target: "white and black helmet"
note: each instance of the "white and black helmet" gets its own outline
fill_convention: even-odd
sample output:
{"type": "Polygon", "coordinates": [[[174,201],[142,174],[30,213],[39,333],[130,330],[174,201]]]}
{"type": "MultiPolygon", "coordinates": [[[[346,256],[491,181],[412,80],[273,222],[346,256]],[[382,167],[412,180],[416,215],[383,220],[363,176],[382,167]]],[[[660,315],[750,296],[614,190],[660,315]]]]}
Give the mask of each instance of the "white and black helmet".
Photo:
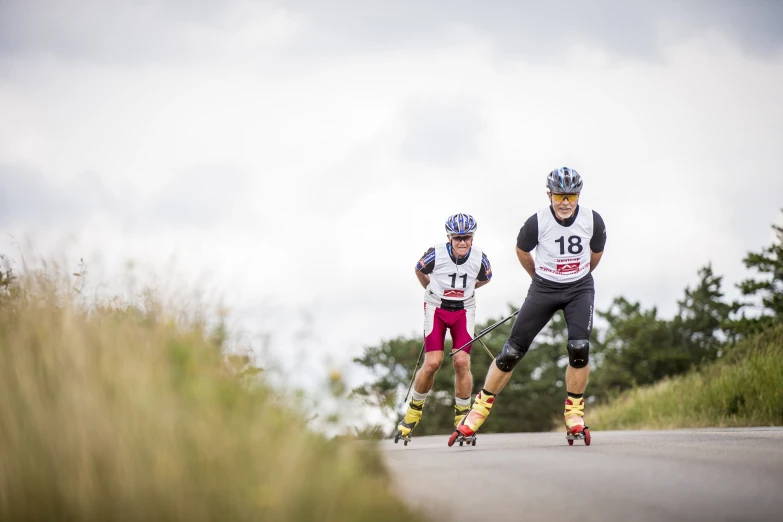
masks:
{"type": "Polygon", "coordinates": [[[575,170],[564,166],[550,172],[547,177],[547,188],[551,193],[562,194],[575,194],[580,193],[583,183],[580,174],[575,170]]]}

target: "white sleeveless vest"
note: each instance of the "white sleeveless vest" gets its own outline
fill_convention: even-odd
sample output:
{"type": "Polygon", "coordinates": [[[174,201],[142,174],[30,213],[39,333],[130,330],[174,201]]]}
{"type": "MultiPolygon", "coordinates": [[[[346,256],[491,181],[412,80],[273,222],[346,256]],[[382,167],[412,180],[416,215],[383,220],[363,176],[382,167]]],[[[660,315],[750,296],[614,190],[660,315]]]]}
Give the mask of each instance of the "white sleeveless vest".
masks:
{"type": "Polygon", "coordinates": [[[537,213],[538,225],[538,243],[535,256],[535,273],[545,279],[561,283],[575,282],[590,273],[590,244],[593,234],[593,211],[580,205],[578,209],[578,214],[573,224],[569,227],[565,227],[558,223],[549,207],[542,208],[537,213]]]}
{"type": "Polygon", "coordinates": [[[442,299],[458,301],[463,301],[466,308],[475,305],[475,286],[481,269],[483,253],[479,248],[472,247],[468,259],[465,263],[458,265],[451,259],[447,249],[448,243],[443,243],[435,246],[435,265],[433,270],[430,274],[430,282],[425,291],[425,301],[439,307],[442,299]]]}

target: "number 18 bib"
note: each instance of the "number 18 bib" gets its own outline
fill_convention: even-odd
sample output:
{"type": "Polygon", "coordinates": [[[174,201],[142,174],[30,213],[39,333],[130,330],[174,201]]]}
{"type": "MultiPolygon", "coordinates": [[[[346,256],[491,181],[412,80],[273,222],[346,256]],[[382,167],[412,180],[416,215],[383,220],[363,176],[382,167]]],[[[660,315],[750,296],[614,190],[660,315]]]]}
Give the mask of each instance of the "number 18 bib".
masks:
{"type": "Polygon", "coordinates": [[[574,223],[567,227],[560,224],[555,218],[550,207],[541,208],[537,213],[538,225],[538,243],[535,257],[536,261],[535,270],[536,274],[545,279],[561,283],[573,282],[580,279],[590,272],[590,244],[593,234],[593,214],[591,210],[580,205],[574,223]]]}

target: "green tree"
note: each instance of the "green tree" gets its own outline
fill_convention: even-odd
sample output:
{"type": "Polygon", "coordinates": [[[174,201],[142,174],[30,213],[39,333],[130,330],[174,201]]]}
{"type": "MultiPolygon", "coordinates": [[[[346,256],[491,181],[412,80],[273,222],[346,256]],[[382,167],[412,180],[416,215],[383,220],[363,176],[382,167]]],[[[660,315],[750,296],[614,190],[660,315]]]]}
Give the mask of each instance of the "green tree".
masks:
{"type": "MultiPolygon", "coordinates": [[[[730,328],[739,335],[747,335],[761,330],[773,325],[783,322],[783,226],[772,225],[776,238],[771,245],[764,248],[759,252],[750,252],[743,260],[746,268],[758,271],[763,277],[746,279],[737,285],[743,296],[751,296],[757,298],[756,304],[760,309],[761,315],[749,318],[744,312],[741,317],[731,323],[730,328]]],[[[734,307],[738,310],[743,307],[753,306],[749,303],[736,303],[734,307]]]]}
{"type": "Polygon", "coordinates": [[[601,338],[600,349],[596,355],[598,369],[592,380],[603,393],[608,394],[621,391],[634,386],[652,383],[666,376],[684,372],[691,367],[691,360],[683,334],[666,321],[659,318],[655,307],[645,311],[639,302],[631,302],[622,297],[616,297],[607,311],[597,313],[608,325],[607,330],[601,338]]]}
{"type": "Polygon", "coordinates": [[[726,335],[722,327],[733,308],[731,304],[724,302],[721,287],[723,277],[714,275],[711,264],[698,270],[699,282],[693,288],[686,287],[683,298],[678,301],[678,314],[670,321],[659,318],[656,307],[646,310],[637,302],[631,302],[622,297],[615,298],[608,310],[597,314],[608,324],[603,336],[593,343],[597,370],[594,375],[591,386],[593,394],[601,400],[605,400],[614,393],[636,386],[653,383],[665,377],[686,372],[694,366],[714,360],[720,356],[724,347],[726,335]]]}
{"type": "MultiPolygon", "coordinates": [[[[395,415],[412,375],[422,347],[422,339],[399,337],[388,341],[384,341],[378,346],[366,347],[360,357],[354,358],[353,362],[362,366],[372,374],[373,380],[353,390],[352,395],[360,398],[368,405],[378,408],[385,416],[390,418],[395,415]]],[[[440,376],[441,372],[437,372],[436,379],[440,376]]]]}
{"type": "Polygon", "coordinates": [[[723,326],[733,309],[731,304],[723,301],[723,295],[721,288],[723,276],[715,276],[710,263],[697,271],[701,281],[693,289],[686,287],[683,299],[678,302],[679,313],[672,322],[673,329],[679,330],[689,354],[690,359],[693,364],[699,364],[714,360],[720,356],[724,345],[726,335],[723,330],[723,326]]]}

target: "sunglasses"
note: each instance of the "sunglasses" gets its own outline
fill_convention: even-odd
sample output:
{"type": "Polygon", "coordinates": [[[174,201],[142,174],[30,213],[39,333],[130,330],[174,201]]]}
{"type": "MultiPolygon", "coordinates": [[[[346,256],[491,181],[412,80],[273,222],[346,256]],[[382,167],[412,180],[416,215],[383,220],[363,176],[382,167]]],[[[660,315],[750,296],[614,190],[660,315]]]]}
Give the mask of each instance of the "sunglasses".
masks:
{"type": "Polygon", "coordinates": [[[553,200],[557,202],[562,202],[567,199],[567,200],[571,202],[575,201],[578,197],[578,194],[558,194],[552,193],[554,194],[551,194],[553,200]]]}
{"type": "Polygon", "coordinates": [[[465,235],[467,236],[451,236],[452,241],[453,240],[455,240],[458,242],[464,241],[467,242],[473,239],[473,236],[469,236],[465,235]]]}

